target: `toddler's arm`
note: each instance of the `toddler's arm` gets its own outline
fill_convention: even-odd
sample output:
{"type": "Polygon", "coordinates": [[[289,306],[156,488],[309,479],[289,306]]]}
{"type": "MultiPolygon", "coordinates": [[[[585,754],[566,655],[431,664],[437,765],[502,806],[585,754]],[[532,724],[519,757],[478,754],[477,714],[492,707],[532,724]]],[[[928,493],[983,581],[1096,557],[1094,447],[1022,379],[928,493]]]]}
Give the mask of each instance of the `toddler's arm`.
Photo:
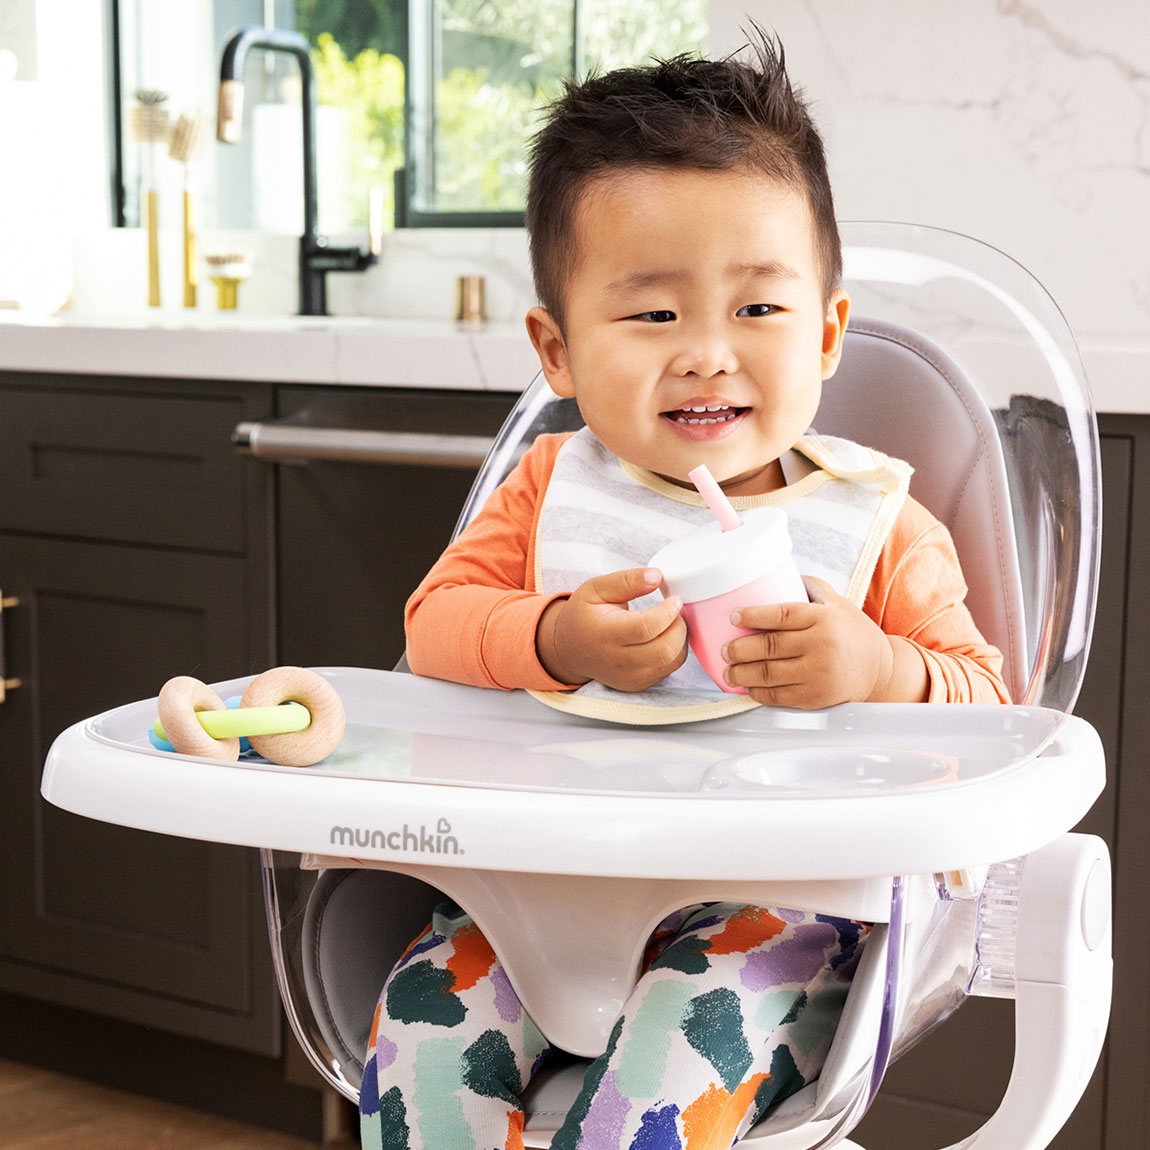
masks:
{"type": "Polygon", "coordinates": [[[414,673],[490,688],[562,689],[565,684],[554,680],[537,659],[535,644],[536,628],[550,598],[534,591],[532,578],[535,520],[558,448],[567,435],[540,435],[509,477],[499,486],[466,530],[451,543],[408,600],[405,615],[408,661],[414,673]]]}
{"type": "Polygon", "coordinates": [[[626,691],[654,684],[681,664],[686,656],[685,628],[675,603],[663,603],[644,611],[629,611],[628,602],[659,585],[641,568],[607,574],[588,581],[571,595],[549,596],[534,591],[534,541],[538,513],[557,451],[567,435],[541,435],[461,536],[450,545],[410,598],[406,610],[407,655],[414,673],[487,687],[559,690],[596,679],[626,691]]]}

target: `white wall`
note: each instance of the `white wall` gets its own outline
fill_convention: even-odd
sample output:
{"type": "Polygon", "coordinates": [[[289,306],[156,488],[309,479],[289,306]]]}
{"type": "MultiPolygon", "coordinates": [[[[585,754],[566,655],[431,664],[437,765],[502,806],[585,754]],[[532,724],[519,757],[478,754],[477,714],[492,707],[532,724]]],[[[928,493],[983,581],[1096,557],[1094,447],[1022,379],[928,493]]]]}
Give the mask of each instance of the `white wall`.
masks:
{"type": "Polygon", "coordinates": [[[104,9],[96,0],[0,0],[0,51],[7,53],[0,77],[0,303],[50,309],[63,303],[70,289],[72,236],[82,230],[106,226],[109,216],[104,9]]]}
{"type": "Polygon", "coordinates": [[[744,42],[747,17],[777,31],[785,46],[790,74],[812,100],[827,142],[838,215],[842,219],[901,219],[965,232],[999,247],[1028,267],[1058,300],[1081,342],[1088,368],[1095,377],[1147,369],[1150,352],[1150,4],[1145,0],[929,0],[713,0],[711,50],[732,51],[744,42]]]}

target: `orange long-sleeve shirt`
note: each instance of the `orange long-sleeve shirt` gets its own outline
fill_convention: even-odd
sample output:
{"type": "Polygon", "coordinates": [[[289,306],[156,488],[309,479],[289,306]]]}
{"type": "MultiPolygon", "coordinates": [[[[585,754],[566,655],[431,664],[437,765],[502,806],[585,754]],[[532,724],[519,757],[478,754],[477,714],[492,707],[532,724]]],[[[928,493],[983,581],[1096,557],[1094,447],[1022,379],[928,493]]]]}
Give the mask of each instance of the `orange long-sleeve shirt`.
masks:
{"type": "MultiPolygon", "coordinates": [[[[416,674],[487,687],[561,690],[570,686],[556,681],[545,671],[536,654],[535,633],[542,612],[555,596],[536,592],[534,585],[536,525],[558,451],[570,434],[541,436],[460,537],[450,545],[410,598],[406,608],[407,658],[416,674]]],[[[928,670],[931,702],[1007,702],[1010,698],[1001,677],[1002,655],[982,638],[965,605],[966,587],[950,534],[921,504],[908,497],[883,547],[863,605],[864,612],[888,635],[902,636],[918,646],[928,670]]]]}

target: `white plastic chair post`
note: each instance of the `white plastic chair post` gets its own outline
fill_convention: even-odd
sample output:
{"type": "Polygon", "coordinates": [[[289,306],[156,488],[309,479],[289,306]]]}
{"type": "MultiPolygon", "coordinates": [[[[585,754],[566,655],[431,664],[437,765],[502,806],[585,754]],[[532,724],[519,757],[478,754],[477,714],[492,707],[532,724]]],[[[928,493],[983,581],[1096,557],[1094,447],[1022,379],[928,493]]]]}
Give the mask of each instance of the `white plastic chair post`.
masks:
{"type": "Polygon", "coordinates": [[[1068,834],[1026,857],[1022,874],[1016,958],[1015,1059],[1008,1087],[1000,1107],[982,1128],[947,1150],[1046,1150],[1080,1100],[1100,1056],[1109,1016],[1112,983],[1110,858],[1104,841],[1094,836],[1068,834]]]}

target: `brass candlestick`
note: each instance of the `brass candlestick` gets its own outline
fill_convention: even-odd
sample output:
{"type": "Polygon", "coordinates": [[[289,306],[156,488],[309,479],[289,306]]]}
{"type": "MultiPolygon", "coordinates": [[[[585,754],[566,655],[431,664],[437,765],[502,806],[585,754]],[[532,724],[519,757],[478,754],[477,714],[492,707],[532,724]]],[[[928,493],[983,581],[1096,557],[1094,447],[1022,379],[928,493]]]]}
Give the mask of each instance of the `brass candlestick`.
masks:
{"type": "Polygon", "coordinates": [[[249,253],[236,252],[206,254],[204,259],[209,271],[209,276],[217,290],[217,305],[220,310],[234,310],[238,303],[238,285],[250,277],[252,270],[249,253]]]}

